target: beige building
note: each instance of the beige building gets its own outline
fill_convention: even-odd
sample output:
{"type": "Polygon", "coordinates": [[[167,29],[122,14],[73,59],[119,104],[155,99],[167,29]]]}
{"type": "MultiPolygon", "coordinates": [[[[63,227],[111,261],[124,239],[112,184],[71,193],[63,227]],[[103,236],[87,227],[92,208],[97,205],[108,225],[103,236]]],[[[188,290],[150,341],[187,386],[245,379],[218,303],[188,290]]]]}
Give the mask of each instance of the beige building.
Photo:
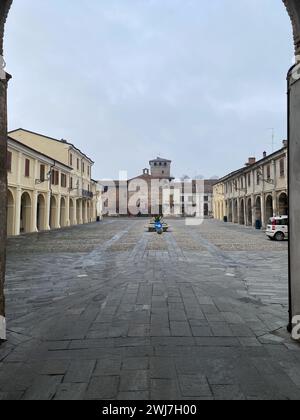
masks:
{"type": "Polygon", "coordinates": [[[287,143],[285,140],[281,149],[268,156],[265,152],[262,159],[257,162],[255,158],[250,158],[245,167],[238,170],[220,179],[214,186],[214,197],[213,201],[214,213],[215,218],[221,220],[227,217],[229,222],[237,223],[249,226],[255,226],[258,220],[264,228],[270,217],[284,215],[288,215],[288,150],[287,143]]]}
{"type": "Polygon", "coordinates": [[[100,193],[96,181],[91,180],[91,169],[94,162],[71,144],[61,139],[61,141],[25,130],[20,129],[9,133],[8,144],[8,217],[7,221],[8,235],[18,235],[22,233],[28,233],[60,228],[95,221],[97,217],[97,202],[101,201],[99,195],[100,193]]]}

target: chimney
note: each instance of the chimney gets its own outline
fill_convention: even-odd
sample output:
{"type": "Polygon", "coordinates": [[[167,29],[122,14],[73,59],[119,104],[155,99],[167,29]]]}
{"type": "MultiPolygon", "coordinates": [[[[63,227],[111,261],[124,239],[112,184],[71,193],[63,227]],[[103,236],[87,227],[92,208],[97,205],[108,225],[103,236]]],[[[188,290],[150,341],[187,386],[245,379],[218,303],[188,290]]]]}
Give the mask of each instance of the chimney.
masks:
{"type": "Polygon", "coordinates": [[[256,163],[256,158],[254,157],[249,157],[248,162],[247,161],[246,166],[250,166],[256,163]]]}
{"type": "Polygon", "coordinates": [[[283,140],[283,142],[282,143],[284,148],[288,147],[288,140],[283,140]]]}
{"type": "Polygon", "coordinates": [[[267,157],[267,153],[266,150],[263,154],[263,158],[266,158],[267,157]]]}

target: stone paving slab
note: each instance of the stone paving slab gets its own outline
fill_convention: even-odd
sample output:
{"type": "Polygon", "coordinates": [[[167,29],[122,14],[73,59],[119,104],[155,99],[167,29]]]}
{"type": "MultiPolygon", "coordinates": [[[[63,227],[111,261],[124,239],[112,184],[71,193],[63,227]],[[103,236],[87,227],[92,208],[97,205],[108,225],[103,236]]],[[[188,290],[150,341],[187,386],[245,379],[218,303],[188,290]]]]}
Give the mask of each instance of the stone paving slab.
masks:
{"type": "Polygon", "coordinates": [[[197,400],[300,399],[300,345],[292,341],[285,330],[288,318],[287,297],[287,243],[271,243],[263,233],[230,224],[208,221],[199,226],[186,226],[183,220],[170,220],[170,232],[160,237],[147,232],[145,220],[121,218],[62,230],[9,239],[6,289],[7,303],[8,341],[0,347],[0,400],[23,399],[38,400],[165,399],[197,400]]]}

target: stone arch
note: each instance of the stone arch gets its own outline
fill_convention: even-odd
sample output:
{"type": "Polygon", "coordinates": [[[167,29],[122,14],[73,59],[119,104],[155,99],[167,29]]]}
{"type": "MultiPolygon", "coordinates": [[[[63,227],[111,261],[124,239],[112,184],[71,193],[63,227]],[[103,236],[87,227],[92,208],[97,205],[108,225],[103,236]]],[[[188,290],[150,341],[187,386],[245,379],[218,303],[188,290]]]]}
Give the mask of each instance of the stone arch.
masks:
{"type": "Polygon", "coordinates": [[[262,221],[262,207],[261,198],[259,195],[256,199],[255,206],[255,210],[256,210],[255,214],[256,216],[256,220],[262,221]]]}
{"type": "Polygon", "coordinates": [[[77,224],[80,224],[81,223],[82,207],[82,200],[78,199],[77,201],[76,199],[76,216],[77,224]]]}
{"type": "Polygon", "coordinates": [[[37,227],[38,231],[43,231],[47,229],[47,219],[46,204],[46,200],[43,194],[39,194],[38,196],[37,203],[37,227]]]}
{"type": "Polygon", "coordinates": [[[23,233],[28,233],[32,231],[32,200],[30,195],[28,192],[24,192],[21,197],[21,201],[20,222],[20,232],[23,233]]]}
{"type": "Polygon", "coordinates": [[[270,195],[269,194],[266,198],[266,204],[265,202],[266,210],[266,221],[267,221],[274,216],[273,201],[273,197],[270,195]]]}
{"type": "Polygon", "coordinates": [[[53,229],[57,228],[56,219],[57,221],[57,201],[56,197],[52,195],[51,197],[50,204],[50,228],[53,229]]]}
{"type": "Polygon", "coordinates": [[[228,220],[229,222],[233,222],[233,205],[231,200],[229,200],[228,205],[228,220]]]}
{"type": "Polygon", "coordinates": [[[299,0],[283,0],[284,3],[291,20],[293,28],[294,41],[295,47],[295,51],[296,55],[300,55],[300,7],[299,0]]]}
{"type": "Polygon", "coordinates": [[[240,213],[239,222],[241,225],[245,225],[245,202],[243,198],[240,203],[240,213]]]}
{"type": "Polygon", "coordinates": [[[75,221],[75,212],[74,201],[71,197],[69,203],[69,216],[70,224],[71,226],[75,224],[76,224],[75,221]]]}
{"type": "Polygon", "coordinates": [[[7,232],[8,236],[13,236],[15,232],[14,233],[14,228],[15,208],[15,201],[14,196],[11,190],[9,189],[8,188],[7,207],[7,232]]]}
{"type": "Polygon", "coordinates": [[[253,220],[252,202],[252,199],[250,198],[248,198],[247,205],[247,222],[248,226],[252,226],[253,220]]]}
{"type": "Polygon", "coordinates": [[[61,197],[60,208],[60,227],[66,227],[67,225],[66,208],[66,199],[63,197],[61,197]]]}
{"type": "Polygon", "coordinates": [[[284,192],[280,194],[279,197],[278,204],[279,202],[279,215],[282,216],[286,216],[289,214],[289,210],[288,195],[284,192]]]}
{"type": "Polygon", "coordinates": [[[234,200],[233,211],[233,221],[234,223],[238,223],[238,200],[236,199],[234,200]]]}

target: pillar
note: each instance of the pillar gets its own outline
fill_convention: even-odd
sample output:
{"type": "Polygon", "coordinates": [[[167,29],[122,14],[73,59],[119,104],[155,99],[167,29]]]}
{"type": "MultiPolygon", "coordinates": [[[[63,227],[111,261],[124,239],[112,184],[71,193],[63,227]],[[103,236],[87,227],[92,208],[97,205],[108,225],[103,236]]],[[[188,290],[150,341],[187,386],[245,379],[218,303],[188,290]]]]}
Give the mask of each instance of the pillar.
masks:
{"type": "Polygon", "coordinates": [[[254,227],[256,223],[256,198],[253,193],[252,195],[251,193],[251,199],[252,215],[252,227],[254,227]]]}
{"type": "Polygon", "coordinates": [[[66,207],[65,210],[65,219],[66,227],[69,227],[71,225],[70,216],[70,197],[68,196],[66,197],[65,198],[66,207]]]}
{"type": "Polygon", "coordinates": [[[56,212],[55,228],[59,229],[61,228],[60,224],[61,208],[61,195],[59,194],[56,198],[57,207],[56,212]]]}
{"type": "Polygon", "coordinates": [[[31,232],[38,232],[37,223],[37,211],[38,195],[38,191],[34,191],[33,193],[32,202],[32,210],[31,227],[31,232]]]}
{"type": "Polygon", "coordinates": [[[50,231],[50,223],[51,205],[51,194],[50,190],[47,194],[46,205],[45,211],[46,215],[46,230],[50,231]]]}
{"type": "Polygon", "coordinates": [[[20,187],[19,186],[16,190],[15,203],[15,214],[14,221],[15,219],[14,228],[14,235],[16,236],[20,235],[20,226],[21,208],[21,201],[22,191],[20,187]]]}
{"type": "Polygon", "coordinates": [[[265,195],[263,194],[261,194],[261,217],[262,227],[265,228],[266,228],[266,219],[265,221],[266,215],[266,208],[265,195]]]}

